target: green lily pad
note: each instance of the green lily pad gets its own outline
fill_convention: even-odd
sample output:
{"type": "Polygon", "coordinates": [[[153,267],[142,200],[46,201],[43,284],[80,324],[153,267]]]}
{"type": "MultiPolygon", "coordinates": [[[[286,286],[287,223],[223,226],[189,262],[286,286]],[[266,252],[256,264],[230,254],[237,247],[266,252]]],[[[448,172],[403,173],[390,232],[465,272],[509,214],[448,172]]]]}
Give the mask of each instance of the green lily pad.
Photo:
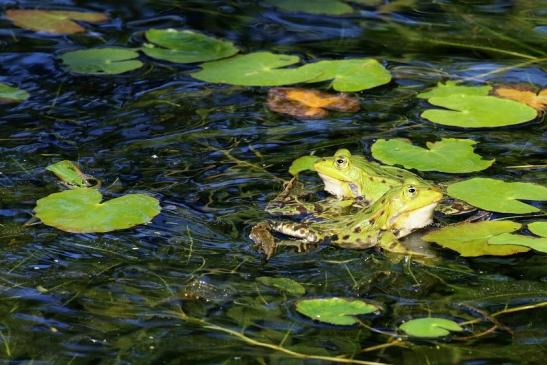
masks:
{"type": "Polygon", "coordinates": [[[455,183],[448,186],[447,192],[451,197],[465,201],[474,206],[485,210],[504,213],[511,213],[520,214],[536,212],[541,210],[529,204],[524,203],[518,200],[547,201],[547,187],[531,183],[515,182],[507,182],[500,180],[488,178],[473,178],[455,183]]]}
{"type": "Polygon", "coordinates": [[[417,95],[418,98],[427,99],[434,97],[444,97],[457,94],[469,95],[482,96],[487,96],[492,88],[492,87],[488,85],[482,86],[468,86],[460,85],[454,81],[448,81],[444,83],[439,82],[436,87],[426,92],[421,93],[417,95]]]}
{"type": "Polygon", "coordinates": [[[486,221],[475,223],[463,223],[445,227],[427,234],[422,237],[424,241],[437,243],[441,246],[458,252],[461,256],[472,257],[487,255],[503,256],[530,251],[526,247],[515,245],[489,245],[488,242],[492,237],[505,233],[510,233],[520,229],[521,224],[510,221],[486,221]]]}
{"type": "Polygon", "coordinates": [[[89,188],[77,188],[51,194],[44,198],[38,200],[34,210],[36,216],[45,224],[67,232],[80,233],[106,232],[123,229],[150,222],[154,217],[160,213],[160,207],[157,199],[143,194],[129,194],[101,203],[102,195],[97,189],[89,188]]]}
{"type": "Polygon", "coordinates": [[[374,304],[368,303],[359,299],[350,299],[334,297],[332,298],[306,299],[298,301],[296,305],[296,309],[299,313],[318,321],[338,325],[353,325],[359,321],[353,316],[377,312],[382,309],[374,304]]]}
{"type": "Polygon", "coordinates": [[[291,12],[302,12],[312,14],[339,15],[347,14],[353,12],[353,8],[344,2],[337,0],[300,0],[296,1],[292,0],[265,0],[264,3],[272,5],[284,11],[291,12]]]}
{"type": "Polygon", "coordinates": [[[534,250],[542,252],[547,254],[547,222],[543,221],[541,222],[534,222],[528,224],[528,229],[533,233],[541,237],[540,238],[531,236],[515,234],[506,233],[490,238],[488,242],[490,244],[511,244],[528,247],[534,250]]]}
{"type": "Polygon", "coordinates": [[[474,153],[474,149],[475,141],[468,139],[443,138],[438,142],[426,142],[427,149],[414,145],[409,141],[405,139],[393,139],[389,140],[379,139],[372,145],[371,150],[373,157],[387,164],[392,165],[398,164],[403,166],[408,169],[416,169],[422,171],[437,171],[449,173],[465,173],[483,170],[491,166],[495,160],[483,160],[481,156],[474,153]]]}
{"type": "Polygon", "coordinates": [[[245,86],[278,86],[304,82],[318,76],[317,73],[308,74],[301,72],[299,68],[285,69],[280,68],[295,64],[300,61],[299,57],[295,56],[280,54],[275,54],[268,52],[256,52],[251,54],[240,55],[223,60],[208,62],[201,65],[202,70],[191,74],[191,76],[199,80],[214,83],[222,83],[245,86]]]}
{"type": "Polygon", "coordinates": [[[292,162],[289,168],[289,173],[294,176],[298,174],[303,171],[308,171],[306,170],[315,171],[314,165],[317,161],[321,159],[320,157],[309,155],[305,155],[307,156],[302,156],[298,158],[292,162]]]}
{"type": "Polygon", "coordinates": [[[471,128],[478,128],[497,127],[524,123],[533,120],[538,115],[536,110],[522,103],[507,99],[490,96],[480,96],[460,94],[456,94],[444,97],[432,97],[427,101],[434,105],[443,107],[452,110],[434,109],[427,109],[420,115],[424,118],[436,123],[444,125],[471,128]]]}
{"type": "Polygon", "coordinates": [[[435,337],[440,337],[448,335],[452,332],[460,332],[464,330],[459,324],[451,320],[445,319],[443,318],[429,317],[427,318],[412,319],[400,325],[399,328],[404,331],[407,335],[417,337],[426,337],[430,338],[435,337]]]}
{"type": "Polygon", "coordinates": [[[28,99],[30,95],[25,91],[8,85],[4,83],[0,83],[0,104],[4,104],[17,103],[24,101],[28,99]]]}
{"type": "Polygon", "coordinates": [[[141,49],[147,56],[158,59],[178,63],[187,63],[211,61],[232,56],[239,51],[232,42],[207,36],[201,33],[188,30],[162,29],[150,29],[145,32],[145,37],[150,43],[141,49]]]}
{"type": "Polygon", "coordinates": [[[273,287],[280,290],[292,295],[303,295],[306,291],[304,287],[299,283],[293,280],[288,278],[270,277],[258,277],[256,280],[260,283],[266,286],[273,287]]]}
{"type": "Polygon", "coordinates": [[[71,71],[77,73],[94,75],[111,74],[118,74],[134,70],[143,66],[143,63],[136,59],[140,55],[132,49],[118,48],[96,48],[67,52],[60,56],[65,65],[67,65],[71,71]]]}
{"type": "Polygon", "coordinates": [[[96,12],[59,11],[45,10],[21,9],[10,9],[6,11],[5,16],[14,22],[16,26],[27,29],[40,32],[45,32],[55,34],[72,34],[82,32],[86,30],[74,21],[83,21],[91,23],[98,23],[105,22],[108,18],[105,14],[96,12]]]}
{"type": "Polygon", "coordinates": [[[308,83],[332,80],[332,86],[335,90],[345,92],[354,92],[372,88],[391,82],[391,73],[381,64],[376,59],[364,58],[362,59],[326,60],[304,65],[298,69],[307,74],[316,74],[319,76],[307,81],[308,83]]]}

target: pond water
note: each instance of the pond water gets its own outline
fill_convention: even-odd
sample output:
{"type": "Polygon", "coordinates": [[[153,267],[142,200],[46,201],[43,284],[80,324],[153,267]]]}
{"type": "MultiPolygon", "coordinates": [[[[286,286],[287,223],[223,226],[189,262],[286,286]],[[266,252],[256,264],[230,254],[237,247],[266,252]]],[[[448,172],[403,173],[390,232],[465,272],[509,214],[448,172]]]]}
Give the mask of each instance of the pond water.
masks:
{"type": "MultiPolygon", "coordinates": [[[[250,227],[268,217],[263,208],[282,188],[291,161],[305,154],[331,155],[339,147],[370,157],[370,145],[378,138],[403,137],[421,145],[445,137],[470,138],[478,142],[477,153],[497,161],[489,170],[474,174],[419,173],[434,182],[448,182],[472,176],[487,176],[513,181],[547,184],[545,124],[541,118],[523,125],[490,129],[451,128],[420,118],[425,102],[414,95],[447,79],[547,87],[545,68],[547,10],[537,1],[354,1],[352,14],[333,16],[291,12],[254,1],[76,1],[0,1],[1,9],[32,8],[106,12],[110,19],[102,24],[85,24],[86,32],[64,37],[17,28],[8,18],[0,18],[0,81],[26,89],[31,98],[17,105],[0,105],[0,364],[327,364],[335,361],[321,356],[396,364],[541,364],[547,355],[547,314],[541,303],[547,302],[547,273],[545,255],[536,252],[504,257],[465,258],[432,244],[435,262],[394,261],[378,250],[348,250],[322,245],[303,253],[284,248],[266,263],[249,238],[250,227]],[[373,56],[392,72],[393,82],[358,94],[363,108],[356,114],[336,113],[320,120],[301,120],[269,112],[265,106],[267,88],[211,84],[189,77],[197,64],[180,65],[139,56],[146,63],[141,69],[118,75],[100,77],[71,74],[57,57],[66,51],[102,46],[139,47],[148,28],[192,29],[233,41],[245,53],[262,50],[298,55],[305,61],[373,56]],[[25,226],[38,199],[59,190],[56,179],[44,167],[62,159],[77,161],[85,172],[101,179],[106,198],[134,192],[150,194],[161,201],[162,213],[149,224],[104,234],[71,234],[43,225],[25,226]],[[363,326],[337,326],[317,323],[295,312],[295,296],[257,282],[263,276],[291,278],[306,287],[306,298],[337,296],[370,299],[386,308],[379,316],[362,316],[363,326]],[[442,339],[416,340],[395,337],[397,326],[405,320],[431,315],[468,323],[465,333],[442,339]],[[528,305],[532,308],[480,320],[505,309],[528,305]]],[[[328,82],[312,85],[327,90],[328,82]]],[[[409,237],[419,242],[421,231],[409,237]]]]}

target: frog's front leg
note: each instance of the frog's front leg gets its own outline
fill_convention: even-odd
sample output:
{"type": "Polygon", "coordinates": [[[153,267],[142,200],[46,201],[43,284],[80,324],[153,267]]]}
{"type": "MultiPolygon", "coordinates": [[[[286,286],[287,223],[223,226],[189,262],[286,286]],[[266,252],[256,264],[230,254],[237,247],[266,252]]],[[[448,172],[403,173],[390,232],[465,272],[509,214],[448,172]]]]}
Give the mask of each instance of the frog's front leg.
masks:
{"type": "Polygon", "coordinates": [[[390,252],[402,255],[422,256],[429,256],[425,253],[421,253],[408,248],[403,245],[392,231],[384,231],[381,235],[379,242],[379,246],[383,249],[390,252]]]}

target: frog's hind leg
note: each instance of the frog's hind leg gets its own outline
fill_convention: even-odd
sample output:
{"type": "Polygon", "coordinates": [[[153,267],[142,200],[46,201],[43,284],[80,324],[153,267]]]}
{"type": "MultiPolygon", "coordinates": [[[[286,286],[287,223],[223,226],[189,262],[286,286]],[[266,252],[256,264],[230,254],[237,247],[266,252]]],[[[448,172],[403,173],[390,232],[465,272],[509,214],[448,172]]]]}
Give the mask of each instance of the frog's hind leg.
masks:
{"type": "Polygon", "coordinates": [[[256,225],[252,228],[249,236],[255,243],[257,247],[265,253],[267,259],[269,259],[276,251],[278,247],[283,246],[296,247],[298,252],[302,252],[308,250],[310,246],[317,243],[320,239],[317,233],[307,227],[306,225],[302,224],[286,222],[264,222],[256,225]],[[272,233],[272,231],[291,237],[297,238],[296,239],[276,240],[272,233]]]}

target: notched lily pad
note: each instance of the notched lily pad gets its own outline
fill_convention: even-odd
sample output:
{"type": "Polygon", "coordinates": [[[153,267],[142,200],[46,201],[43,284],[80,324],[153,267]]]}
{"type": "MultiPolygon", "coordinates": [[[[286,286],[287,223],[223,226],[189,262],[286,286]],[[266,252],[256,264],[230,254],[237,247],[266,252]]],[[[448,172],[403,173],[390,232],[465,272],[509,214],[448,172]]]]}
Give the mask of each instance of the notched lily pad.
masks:
{"type": "Polygon", "coordinates": [[[460,332],[464,330],[458,323],[444,318],[432,317],[426,318],[412,319],[400,325],[399,328],[404,331],[407,335],[415,337],[425,337],[430,338],[446,336],[450,334],[450,332],[460,332]]]}
{"type": "Polygon", "coordinates": [[[457,94],[469,95],[482,96],[487,96],[490,91],[492,87],[488,85],[480,86],[470,86],[460,85],[454,81],[448,81],[445,83],[438,82],[437,86],[426,92],[421,93],[417,95],[418,98],[427,99],[434,97],[444,97],[457,94]]]}
{"type": "Polygon", "coordinates": [[[109,19],[106,14],[95,12],[61,11],[45,10],[19,9],[10,9],[6,11],[5,16],[14,22],[16,26],[27,29],[40,32],[45,32],[55,34],[71,34],[84,32],[87,30],[74,21],[82,21],[90,23],[102,23],[109,19]]]}
{"type": "Polygon", "coordinates": [[[171,62],[180,63],[189,63],[211,61],[232,56],[239,51],[232,42],[207,36],[201,33],[188,30],[162,29],[150,29],[145,32],[146,39],[151,43],[142,48],[143,53],[150,57],[171,62]]]}
{"type": "Polygon", "coordinates": [[[416,169],[422,171],[437,171],[449,173],[465,173],[484,170],[492,165],[495,160],[485,160],[479,155],[474,153],[474,149],[475,141],[467,139],[444,138],[437,142],[427,142],[427,149],[414,145],[409,141],[405,139],[393,139],[389,140],[379,139],[372,145],[371,150],[373,157],[387,164],[392,165],[398,164],[403,166],[408,169],[416,169]]]}
{"type": "Polygon", "coordinates": [[[289,173],[294,176],[303,171],[315,171],[314,165],[317,161],[321,159],[320,157],[311,155],[305,155],[307,156],[302,156],[298,158],[292,162],[289,168],[289,173]]]}
{"type": "Polygon", "coordinates": [[[62,54],[60,57],[64,64],[73,72],[77,73],[94,75],[113,74],[118,74],[134,70],[143,66],[143,63],[137,60],[139,53],[131,49],[119,48],[94,48],[90,49],[73,51],[62,54]]]}
{"type": "Polygon", "coordinates": [[[266,286],[273,287],[277,289],[288,293],[292,295],[303,295],[306,291],[304,287],[299,283],[293,280],[288,278],[276,277],[258,277],[256,280],[260,283],[266,286]]]}
{"type": "Polygon", "coordinates": [[[160,207],[157,199],[143,194],[129,194],[101,203],[102,195],[97,189],[89,188],[77,188],[51,194],[44,198],[38,200],[34,210],[36,216],[45,224],[67,232],[80,233],[106,232],[123,229],[150,222],[154,217],[160,213],[160,207]]]}
{"type": "Polygon", "coordinates": [[[492,245],[488,244],[489,240],[494,237],[504,233],[511,233],[521,228],[521,224],[510,221],[486,221],[475,223],[462,223],[445,227],[427,234],[422,237],[423,241],[434,242],[441,246],[455,251],[466,257],[473,257],[485,255],[505,256],[528,251],[530,250],[526,247],[515,245],[492,245]]]}
{"type": "Polygon", "coordinates": [[[296,305],[296,309],[299,313],[318,321],[338,325],[352,325],[359,322],[354,316],[377,312],[381,310],[379,306],[375,304],[368,303],[360,299],[344,298],[333,297],[329,298],[307,299],[298,301],[296,305]]]}
{"type": "Polygon", "coordinates": [[[313,79],[306,81],[307,83],[333,80],[331,84],[334,90],[345,92],[355,92],[372,88],[389,83],[391,80],[391,74],[384,66],[375,59],[366,58],[360,59],[328,60],[307,64],[298,69],[307,74],[318,74],[313,79]]]}
{"type": "Polygon", "coordinates": [[[485,210],[503,213],[511,213],[520,214],[531,213],[540,211],[540,209],[528,204],[524,203],[518,200],[547,201],[547,187],[531,183],[517,182],[507,182],[500,180],[488,178],[473,178],[455,183],[448,186],[447,192],[451,197],[465,201],[474,206],[485,210]]]}
{"type": "Polygon", "coordinates": [[[271,88],[268,93],[267,105],[270,110],[304,119],[322,118],[328,116],[328,110],[344,112],[355,112],[359,110],[360,106],[359,100],[346,94],[332,94],[313,89],[293,88],[271,88]]]}
{"type": "Polygon", "coordinates": [[[0,104],[5,104],[18,103],[26,100],[30,97],[29,93],[21,89],[16,88],[4,83],[0,83],[0,104]]]}
{"type": "Polygon", "coordinates": [[[547,222],[541,221],[543,222],[534,222],[528,224],[528,229],[533,233],[541,237],[537,237],[525,235],[507,233],[496,236],[489,239],[488,243],[493,245],[500,244],[510,244],[528,247],[536,251],[547,253],[547,222]]]}
{"type": "Polygon", "coordinates": [[[342,15],[354,12],[353,11],[352,7],[342,1],[336,0],[300,0],[296,1],[292,0],[265,0],[264,3],[272,5],[284,11],[293,12],[300,12],[312,14],[337,15],[342,15]]]}

